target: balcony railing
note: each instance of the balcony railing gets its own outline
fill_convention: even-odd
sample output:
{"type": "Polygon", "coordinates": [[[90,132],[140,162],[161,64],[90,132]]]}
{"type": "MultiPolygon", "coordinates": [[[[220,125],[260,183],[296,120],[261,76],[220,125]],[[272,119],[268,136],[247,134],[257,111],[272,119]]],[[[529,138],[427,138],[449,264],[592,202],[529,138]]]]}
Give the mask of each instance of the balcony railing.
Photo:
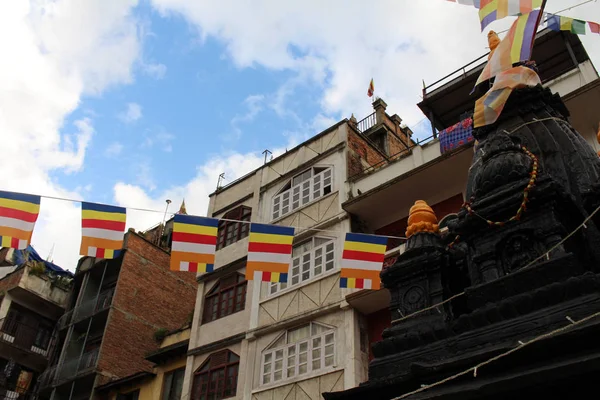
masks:
{"type": "Polygon", "coordinates": [[[43,373],[39,375],[38,380],[38,382],[37,391],[46,389],[47,388],[53,383],[56,373],[57,368],[56,365],[46,369],[43,373]]]}
{"type": "Polygon", "coordinates": [[[73,310],[72,322],[76,322],[89,317],[100,311],[101,311],[110,307],[114,293],[114,288],[111,288],[100,293],[97,299],[96,298],[86,301],[82,303],[73,310]]]}
{"type": "Polygon", "coordinates": [[[52,337],[52,332],[44,329],[35,328],[15,320],[15,319],[4,318],[0,320],[0,341],[6,342],[18,348],[38,354],[44,357],[47,357],[52,337]]]}
{"type": "Polygon", "coordinates": [[[18,388],[13,388],[13,390],[8,389],[4,388],[0,388],[0,400],[35,400],[34,394],[29,391],[24,391],[16,389],[18,388]]]}
{"type": "Polygon", "coordinates": [[[55,373],[49,373],[49,375],[54,375],[45,378],[56,384],[73,379],[79,375],[89,371],[95,368],[97,361],[99,352],[99,348],[87,352],[77,358],[67,359],[57,367],[55,367],[55,373]]]}
{"type": "Polygon", "coordinates": [[[374,112],[357,123],[357,130],[362,133],[366,132],[367,130],[376,125],[377,122],[376,117],[376,113],[374,112]]]}

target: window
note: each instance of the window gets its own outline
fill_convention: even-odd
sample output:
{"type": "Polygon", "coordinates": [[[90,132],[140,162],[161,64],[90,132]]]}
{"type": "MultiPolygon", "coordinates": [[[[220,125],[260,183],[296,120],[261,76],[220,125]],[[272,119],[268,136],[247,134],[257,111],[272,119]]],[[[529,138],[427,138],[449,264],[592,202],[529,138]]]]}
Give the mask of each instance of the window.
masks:
{"type": "Polygon", "coordinates": [[[251,208],[244,206],[240,206],[226,213],[219,222],[218,228],[217,251],[248,236],[249,230],[249,223],[235,222],[238,221],[245,221],[249,222],[251,217],[251,208]]]}
{"type": "Polygon", "coordinates": [[[275,219],[285,215],[299,208],[312,201],[332,192],[332,168],[328,167],[314,167],[295,176],[282,190],[273,200],[272,218],[275,219]]]}
{"type": "Polygon", "coordinates": [[[183,382],[184,378],[185,368],[182,368],[166,373],[163,384],[163,391],[162,400],[180,400],[182,393],[183,382]]]}
{"type": "Polygon", "coordinates": [[[211,354],[204,364],[195,372],[192,393],[192,400],[217,400],[235,396],[236,394],[239,363],[239,356],[228,350],[224,350],[217,353],[211,354]]]}
{"type": "Polygon", "coordinates": [[[244,276],[238,273],[234,273],[219,280],[217,284],[209,291],[205,298],[203,317],[202,323],[207,323],[226,316],[235,313],[244,309],[246,300],[246,292],[247,282],[244,276]]]}
{"type": "Polygon", "coordinates": [[[139,399],[139,395],[140,391],[139,389],[125,394],[118,394],[117,396],[117,400],[137,400],[139,399]]]}
{"type": "Polygon", "coordinates": [[[294,246],[292,252],[292,257],[291,270],[288,279],[288,283],[270,283],[269,290],[269,294],[273,294],[281,290],[285,289],[288,285],[293,286],[334,269],[334,257],[335,247],[333,238],[318,237],[314,237],[310,239],[294,246]]]}
{"type": "Polygon", "coordinates": [[[333,328],[315,323],[310,323],[285,332],[262,354],[261,373],[261,384],[265,385],[301,375],[327,367],[333,366],[335,362],[335,337],[333,328]]]}

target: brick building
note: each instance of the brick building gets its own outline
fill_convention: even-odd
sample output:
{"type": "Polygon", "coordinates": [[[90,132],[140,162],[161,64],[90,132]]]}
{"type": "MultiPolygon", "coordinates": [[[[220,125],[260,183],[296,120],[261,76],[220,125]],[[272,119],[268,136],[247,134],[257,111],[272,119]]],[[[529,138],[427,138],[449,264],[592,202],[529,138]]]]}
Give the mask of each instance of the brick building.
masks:
{"type": "Polygon", "coordinates": [[[15,399],[28,398],[35,389],[40,375],[48,365],[49,358],[56,343],[55,328],[56,321],[63,315],[72,281],[72,274],[49,262],[42,260],[31,246],[24,252],[6,248],[0,249],[0,399],[15,399]]]}
{"type": "Polygon", "coordinates": [[[191,318],[197,285],[192,275],[169,271],[169,253],[131,230],[125,234],[124,249],[119,258],[110,260],[82,257],[75,273],[75,281],[68,310],[58,323],[59,337],[63,345],[52,366],[44,373],[39,392],[42,397],[50,396],[54,400],[94,399],[99,397],[95,392],[96,387],[137,373],[151,373],[155,364],[144,357],[160,348],[156,337],[180,328],[191,318]]]}

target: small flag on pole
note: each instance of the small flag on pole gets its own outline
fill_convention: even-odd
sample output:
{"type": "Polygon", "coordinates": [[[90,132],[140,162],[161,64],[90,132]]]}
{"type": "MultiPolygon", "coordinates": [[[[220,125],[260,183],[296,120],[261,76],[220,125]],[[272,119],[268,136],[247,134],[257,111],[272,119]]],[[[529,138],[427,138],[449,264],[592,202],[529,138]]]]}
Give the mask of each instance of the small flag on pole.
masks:
{"type": "Polygon", "coordinates": [[[485,81],[497,75],[501,72],[511,69],[513,64],[530,58],[536,31],[539,22],[540,10],[534,10],[532,12],[522,15],[514,22],[506,36],[500,43],[494,51],[491,57],[484,68],[477,81],[476,86],[485,81]]]}
{"type": "Polygon", "coordinates": [[[289,268],[292,256],[292,246],[294,235],[294,227],[289,227],[252,223],[250,227],[246,273],[246,280],[255,280],[271,282],[287,282],[289,268]]]}
{"type": "Polygon", "coordinates": [[[373,79],[371,79],[368,90],[367,95],[368,93],[368,97],[372,97],[374,93],[374,83],[373,79]]]}
{"type": "Polygon", "coordinates": [[[176,213],[179,214],[187,215],[187,212],[185,204],[185,199],[183,199],[182,203],[178,212],[176,213]]]}
{"type": "Polygon", "coordinates": [[[385,255],[387,241],[387,237],[354,233],[347,233],[345,240],[341,266],[340,283],[340,287],[347,288],[379,289],[381,287],[379,274],[382,269],[385,255]]]}
{"type": "Polygon", "coordinates": [[[213,218],[200,217],[181,214],[176,214],[174,217],[173,226],[170,269],[176,271],[200,272],[204,273],[213,271],[215,258],[218,226],[218,220],[213,218]]]}
{"type": "Polygon", "coordinates": [[[125,229],[126,221],[126,208],[85,202],[82,202],[82,240],[80,250],[80,255],[109,259],[116,258],[123,246],[123,233],[125,229]]]}
{"type": "Polygon", "coordinates": [[[479,7],[479,15],[481,23],[481,30],[483,31],[491,22],[510,16],[527,14],[537,8],[541,7],[543,0],[481,0],[479,7]]]}
{"type": "Polygon", "coordinates": [[[33,230],[39,214],[40,204],[40,196],[10,192],[0,191],[0,243],[1,247],[7,247],[19,250],[25,250],[30,243],[33,230]]]}
{"type": "Polygon", "coordinates": [[[568,17],[561,16],[548,13],[547,24],[548,28],[554,31],[569,31],[574,34],[586,35],[585,23],[586,21],[579,20],[568,17]]]}

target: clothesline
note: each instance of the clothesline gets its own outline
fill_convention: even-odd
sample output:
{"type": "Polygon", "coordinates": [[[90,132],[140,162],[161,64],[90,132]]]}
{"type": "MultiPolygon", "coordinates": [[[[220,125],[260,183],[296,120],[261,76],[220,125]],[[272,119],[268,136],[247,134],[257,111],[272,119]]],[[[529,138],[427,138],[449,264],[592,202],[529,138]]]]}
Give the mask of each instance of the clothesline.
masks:
{"type": "MultiPolygon", "coordinates": [[[[292,226],[297,230],[296,234],[302,233],[310,231],[319,232],[325,232],[339,234],[344,234],[348,231],[323,229],[308,227],[304,227],[292,226]]],[[[45,198],[56,200],[80,203],[84,200],[79,200],[63,197],[43,195],[39,195],[40,197],[45,198]]],[[[156,213],[163,214],[166,212],[163,210],[157,210],[141,208],[131,207],[123,207],[130,210],[145,212],[151,212],[156,213]]],[[[376,234],[370,234],[374,236],[384,237],[390,239],[396,239],[405,240],[408,238],[401,236],[386,235],[376,234]]],[[[243,221],[231,219],[223,218],[214,218],[223,221],[234,222],[244,224],[252,224],[252,221],[243,221]]],[[[331,218],[336,218],[347,213],[343,212],[336,215],[331,218]]],[[[176,213],[166,213],[172,216],[176,213]]]]}

